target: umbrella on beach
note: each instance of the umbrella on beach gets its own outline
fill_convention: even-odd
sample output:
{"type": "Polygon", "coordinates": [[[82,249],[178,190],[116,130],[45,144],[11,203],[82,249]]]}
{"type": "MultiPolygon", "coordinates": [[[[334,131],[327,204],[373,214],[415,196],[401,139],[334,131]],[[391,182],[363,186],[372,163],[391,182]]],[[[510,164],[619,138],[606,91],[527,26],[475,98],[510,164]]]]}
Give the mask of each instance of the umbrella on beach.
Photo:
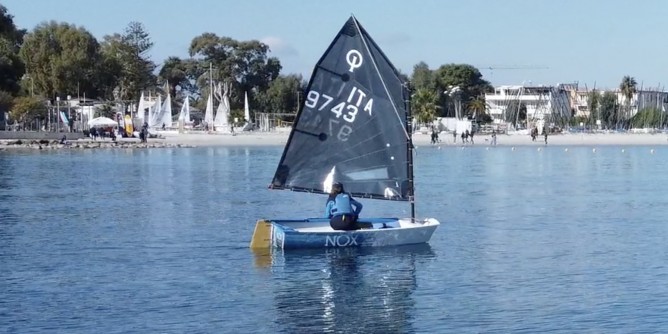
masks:
{"type": "Polygon", "coordinates": [[[87,123],[91,127],[97,127],[95,126],[103,127],[107,127],[118,126],[118,122],[114,120],[107,117],[96,117],[98,118],[94,118],[87,123]]]}

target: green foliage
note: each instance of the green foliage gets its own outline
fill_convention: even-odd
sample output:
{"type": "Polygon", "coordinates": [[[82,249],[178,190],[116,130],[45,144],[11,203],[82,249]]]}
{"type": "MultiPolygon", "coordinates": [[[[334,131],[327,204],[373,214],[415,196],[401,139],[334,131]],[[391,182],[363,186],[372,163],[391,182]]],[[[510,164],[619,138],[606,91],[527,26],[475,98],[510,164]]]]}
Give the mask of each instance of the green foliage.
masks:
{"type": "Polygon", "coordinates": [[[262,105],[262,109],[269,112],[284,113],[291,113],[296,112],[299,106],[299,102],[304,98],[303,87],[303,80],[301,75],[293,75],[284,76],[280,74],[275,80],[271,81],[267,90],[259,94],[257,100],[262,105]]]}
{"type": "Polygon", "coordinates": [[[18,55],[20,45],[26,30],[18,30],[13,21],[13,16],[8,13],[6,8],[0,4],[0,90],[2,90],[15,94],[20,90],[19,82],[25,71],[23,63],[18,55]]]}
{"type": "Polygon", "coordinates": [[[449,89],[451,87],[458,86],[462,91],[462,101],[468,101],[484,94],[484,92],[492,90],[493,88],[490,83],[482,78],[482,75],[478,69],[471,65],[465,64],[447,64],[439,67],[435,72],[435,81],[437,85],[437,89],[444,91],[449,89]]]}
{"type": "Polygon", "coordinates": [[[432,90],[436,90],[436,84],[433,71],[429,69],[429,67],[426,63],[422,61],[415,65],[413,69],[413,73],[410,81],[412,84],[415,90],[426,89],[432,90]]]}
{"type": "Polygon", "coordinates": [[[95,79],[99,57],[99,45],[97,41],[88,31],[83,28],[65,23],[52,22],[39,24],[35,29],[26,35],[20,51],[21,58],[25,64],[28,73],[34,81],[35,92],[49,97],[62,96],[74,93],[79,89],[83,92],[88,92],[90,97],[96,95],[95,79]]]}
{"type": "Polygon", "coordinates": [[[423,88],[415,91],[411,103],[411,110],[416,119],[419,124],[427,124],[432,122],[436,119],[438,106],[438,94],[433,90],[423,88]]]}
{"type": "Polygon", "coordinates": [[[615,126],[617,122],[617,111],[618,107],[617,98],[615,93],[607,91],[603,95],[600,100],[599,111],[600,116],[603,127],[604,126],[607,128],[611,128],[615,126]]]}
{"type": "Polygon", "coordinates": [[[25,71],[24,67],[15,49],[9,40],[0,37],[0,74],[0,90],[3,90],[14,93],[18,92],[20,88],[19,82],[25,71]]]}
{"type": "Polygon", "coordinates": [[[114,105],[113,102],[108,102],[101,105],[95,107],[95,113],[94,117],[105,117],[113,119],[115,119],[116,110],[114,105]]]}
{"type": "Polygon", "coordinates": [[[114,98],[124,100],[137,100],[143,90],[155,87],[156,83],[156,78],[153,73],[156,67],[155,63],[150,60],[148,53],[153,45],[148,34],[141,23],[135,22],[130,22],[126,28],[123,34],[116,34],[104,37],[104,41],[102,44],[102,53],[104,61],[107,67],[113,74],[109,76],[107,86],[113,85],[116,80],[116,86],[114,89],[114,98]]]}
{"type": "Polygon", "coordinates": [[[588,102],[589,118],[585,121],[590,124],[595,124],[595,121],[599,119],[599,111],[600,101],[602,98],[600,92],[595,89],[588,94],[588,102]]]}
{"type": "Polygon", "coordinates": [[[271,82],[278,77],[281,67],[279,60],[273,57],[268,57],[269,47],[265,44],[255,40],[247,41],[238,41],[228,37],[219,37],[212,33],[206,33],[192,39],[189,51],[190,56],[194,58],[193,63],[188,65],[189,79],[197,83],[200,88],[200,93],[208,96],[207,89],[209,85],[209,67],[213,68],[211,75],[213,82],[224,81],[232,83],[231,105],[233,109],[243,107],[244,92],[249,92],[249,99],[254,100],[254,93],[259,93],[265,91],[271,82]]]}
{"type": "Polygon", "coordinates": [[[13,105],[14,99],[11,93],[4,91],[0,90],[0,113],[6,112],[10,110],[11,109],[13,105]]]}
{"type": "Polygon", "coordinates": [[[181,90],[190,90],[191,84],[188,78],[187,70],[188,71],[187,63],[176,57],[169,57],[164,63],[159,73],[159,78],[160,80],[169,84],[170,95],[176,96],[177,86],[181,90]]]}
{"type": "Polygon", "coordinates": [[[624,76],[621,83],[620,82],[620,87],[619,87],[622,94],[627,100],[630,104],[630,101],[636,91],[637,83],[635,79],[633,77],[629,76],[624,76]]]}
{"type": "Polygon", "coordinates": [[[469,115],[474,116],[474,121],[477,123],[488,123],[492,122],[492,118],[486,113],[487,105],[484,98],[479,96],[468,102],[467,107],[468,112],[469,110],[469,115]]]}
{"type": "Polygon", "coordinates": [[[47,110],[46,102],[43,98],[35,96],[25,96],[23,97],[18,97],[14,99],[12,108],[9,114],[10,118],[11,119],[19,123],[27,122],[39,118],[46,118],[47,110]]]}
{"type": "Polygon", "coordinates": [[[668,124],[668,114],[660,109],[652,107],[641,110],[632,117],[630,121],[633,128],[662,128],[668,124]]]}
{"type": "Polygon", "coordinates": [[[13,16],[9,14],[7,8],[0,4],[0,37],[8,41],[12,46],[15,52],[18,52],[24,36],[26,32],[25,29],[18,29],[15,24],[13,20],[13,16]]]}

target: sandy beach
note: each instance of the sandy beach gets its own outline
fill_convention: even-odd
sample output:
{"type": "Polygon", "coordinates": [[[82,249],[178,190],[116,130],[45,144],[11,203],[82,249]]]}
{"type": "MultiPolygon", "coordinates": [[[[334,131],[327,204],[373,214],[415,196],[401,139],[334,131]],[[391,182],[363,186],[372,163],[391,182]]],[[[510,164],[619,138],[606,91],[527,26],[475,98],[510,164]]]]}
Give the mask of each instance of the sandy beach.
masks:
{"type": "MultiPolygon", "coordinates": [[[[285,146],[289,132],[245,132],[234,134],[182,133],[166,131],[158,133],[161,138],[150,138],[147,143],[140,143],[139,138],[118,138],[116,142],[112,142],[109,138],[95,140],[89,139],[70,140],[67,145],[63,145],[56,141],[51,141],[45,145],[33,140],[22,140],[22,144],[15,145],[16,140],[0,140],[0,150],[15,149],[36,149],[81,148],[85,149],[108,148],[157,148],[172,147],[176,148],[218,146],[239,146],[243,147],[256,146],[285,146]]],[[[636,134],[614,133],[572,134],[557,134],[548,136],[548,145],[553,146],[661,146],[668,145],[668,134],[663,133],[651,134],[646,133],[636,134]]],[[[517,134],[509,135],[497,135],[497,146],[515,147],[528,146],[545,146],[544,137],[540,136],[532,142],[530,136],[517,134]]],[[[463,146],[459,135],[454,143],[451,133],[440,133],[440,140],[436,145],[444,147],[458,147],[463,146]]],[[[415,133],[412,138],[416,147],[432,146],[430,134],[415,133]]],[[[491,146],[491,135],[475,135],[473,145],[469,142],[465,146],[491,146]]]]}
{"type": "MultiPolygon", "coordinates": [[[[289,133],[285,132],[279,133],[248,132],[237,134],[233,136],[229,134],[190,134],[162,134],[166,139],[155,139],[171,144],[179,144],[193,146],[284,146],[287,141],[289,133]]],[[[572,146],[641,145],[647,146],[668,145],[668,134],[631,134],[611,133],[601,134],[557,134],[548,136],[548,145],[567,146],[572,146]]],[[[545,145],[544,137],[540,136],[534,141],[527,135],[497,135],[497,146],[534,146],[545,145]]],[[[438,145],[447,146],[462,146],[459,136],[454,144],[452,134],[442,133],[438,145]]],[[[419,133],[412,136],[415,146],[431,145],[429,135],[419,133]]],[[[475,145],[491,145],[491,135],[478,135],[474,137],[475,145]]]]}

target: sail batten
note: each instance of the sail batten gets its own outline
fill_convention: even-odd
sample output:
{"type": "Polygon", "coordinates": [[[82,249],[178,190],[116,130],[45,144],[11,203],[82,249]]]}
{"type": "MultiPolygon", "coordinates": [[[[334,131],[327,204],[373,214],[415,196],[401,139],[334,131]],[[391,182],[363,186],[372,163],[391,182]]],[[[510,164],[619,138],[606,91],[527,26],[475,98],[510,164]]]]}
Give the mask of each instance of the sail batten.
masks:
{"type": "Polygon", "coordinates": [[[315,66],[307,87],[307,93],[301,105],[284,151],[270,187],[274,189],[286,189],[319,193],[327,193],[330,182],[342,182],[347,192],[359,197],[399,200],[410,200],[409,166],[407,153],[408,133],[406,127],[408,114],[405,103],[405,86],[394,67],[355,18],[351,17],[341,29],[328,48],[315,66]]]}

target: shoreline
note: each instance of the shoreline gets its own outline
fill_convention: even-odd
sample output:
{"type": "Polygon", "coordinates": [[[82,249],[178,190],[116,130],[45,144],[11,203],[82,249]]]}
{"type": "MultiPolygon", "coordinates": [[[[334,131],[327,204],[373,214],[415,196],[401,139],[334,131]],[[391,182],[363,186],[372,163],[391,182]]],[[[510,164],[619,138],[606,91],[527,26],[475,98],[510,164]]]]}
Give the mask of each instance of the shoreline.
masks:
{"type": "MultiPolygon", "coordinates": [[[[226,134],[188,133],[182,134],[166,132],[159,135],[163,138],[150,138],[147,143],[141,143],[138,138],[119,138],[115,143],[107,138],[95,140],[87,139],[68,140],[66,145],[61,144],[56,140],[0,140],[0,151],[23,149],[108,149],[121,148],[125,149],[215,147],[238,147],[269,146],[284,147],[290,134],[286,132],[252,132],[238,133],[234,135],[226,134]]],[[[668,135],[664,133],[648,134],[607,133],[586,134],[567,133],[548,136],[547,146],[663,146],[668,145],[668,135]]],[[[459,135],[454,143],[451,134],[442,132],[439,136],[440,142],[431,145],[431,137],[427,134],[417,133],[412,136],[415,147],[428,146],[455,147],[468,146],[472,147],[481,146],[491,146],[491,135],[478,135],[474,137],[475,144],[462,144],[459,135]]],[[[530,136],[516,134],[510,135],[502,134],[497,136],[497,146],[511,147],[534,146],[545,146],[544,137],[540,136],[532,142],[530,136]]]]}

